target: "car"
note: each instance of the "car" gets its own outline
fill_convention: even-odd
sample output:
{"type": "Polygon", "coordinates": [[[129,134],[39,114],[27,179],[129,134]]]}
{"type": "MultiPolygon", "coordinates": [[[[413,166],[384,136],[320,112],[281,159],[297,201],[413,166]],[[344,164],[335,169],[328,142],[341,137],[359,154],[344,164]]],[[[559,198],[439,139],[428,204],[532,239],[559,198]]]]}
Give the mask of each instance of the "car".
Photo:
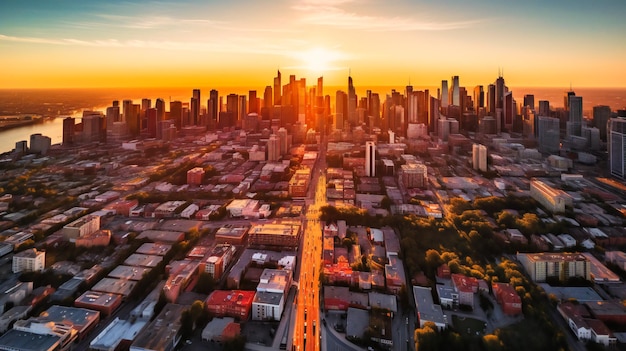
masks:
{"type": "Polygon", "coordinates": [[[187,340],[184,342],[188,345],[191,345],[192,343],[192,341],[191,340],[187,340]]]}

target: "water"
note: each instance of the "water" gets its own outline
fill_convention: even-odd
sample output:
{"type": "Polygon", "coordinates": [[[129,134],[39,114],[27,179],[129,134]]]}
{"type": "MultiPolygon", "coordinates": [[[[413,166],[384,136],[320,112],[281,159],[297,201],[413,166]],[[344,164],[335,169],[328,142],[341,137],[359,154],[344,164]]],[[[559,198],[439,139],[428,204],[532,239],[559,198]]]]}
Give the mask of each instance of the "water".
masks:
{"type": "MultiPolygon", "coordinates": [[[[44,123],[18,127],[0,132],[0,154],[13,150],[16,142],[23,140],[29,141],[31,134],[40,133],[51,138],[52,144],[62,143],[62,116],[80,117],[83,110],[103,111],[114,100],[132,99],[137,104],[144,98],[150,98],[154,107],[155,98],[163,98],[166,102],[166,109],[169,101],[179,100],[187,103],[192,95],[192,88],[164,88],[134,89],[127,88],[123,89],[74,89],[0,90],[0,115],[35,114],[56,118],[47,118],[44,123]]],[[[577,95],[583,97],[583,108],[585,116],[592,116],[591,109],[597,105],[609,105],[613,111],[626,107],[626,88],[573,88],[577,95]]],[[[536,106],[540,100],[548,100],[553,108],[563,108],[563,95],[570,88],[545,88],[511,87],[515,99],[520,106],[525,94],[534,94],[536,106]]],[[[390,94],[392,89],[404,93],[404,87],[388,86],[373,86],[369,87],[356,85],[358,97],[365,96],[366,90],[379,93],[382,103],[386,94],[390,94]]],[[[221,97],[231,93],[247,94],[250,89],[256,89],[258,97],[263,98],[263,88],[224,87],[217,89],[221,97]]],[[[347,91],[347,87],[325,86],[323,92],[333,100],[336,90],[347,91]]],[[[201,88],[202,105],[206,106],[210,88],[201,88]]],[[[437,87],[423,87],[415,86],[414,90],[429,89],[431,95],[436,96],[437,87]]],[[[468,94],[473,95],[473,87],[468,87],[468,94]]]]}

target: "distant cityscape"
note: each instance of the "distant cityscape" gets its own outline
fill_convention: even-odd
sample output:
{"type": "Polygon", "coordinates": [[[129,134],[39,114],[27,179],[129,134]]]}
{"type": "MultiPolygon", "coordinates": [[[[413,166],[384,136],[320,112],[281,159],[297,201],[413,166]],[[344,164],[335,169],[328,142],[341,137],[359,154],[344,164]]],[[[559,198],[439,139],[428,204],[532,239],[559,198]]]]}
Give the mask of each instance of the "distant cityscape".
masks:
{"type": "Polygon", "coordinates": [[[2,121],[0,133],[52,124],[61,131],[60,144],[44,133],[33,133],[0,156],[0,289],[0,350],[413,350],[436,349],[473,350],[575,350],[624,348],[626,339],[626,108],[586,104],[574,88],[564,90],[561,102],[538,99],[530,92],[517,101],[500,73],[491,84],[465,87],[456,75],[430,90],[408,86],[386,92],[369,90],[357,95],[356,79],[348,75],[345,88],[330,91],[321,76],[311,84],[295,75],[283,77],[279,69],[264,90],[223,95],[216,89],[191,89],[189,99],[152,98],[112,100],[103,110],[83,109],[76,118],[51,101],[39,111],[12,109],[2,121]]]}

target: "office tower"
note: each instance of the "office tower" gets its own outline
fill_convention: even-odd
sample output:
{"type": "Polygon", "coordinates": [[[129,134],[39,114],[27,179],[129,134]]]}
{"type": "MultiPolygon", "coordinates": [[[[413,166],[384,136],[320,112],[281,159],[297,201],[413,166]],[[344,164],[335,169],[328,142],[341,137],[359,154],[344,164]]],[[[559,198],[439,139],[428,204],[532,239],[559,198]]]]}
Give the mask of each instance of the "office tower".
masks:
{"type": "Polygon", "coordinates": [[[495,117],[497,105],[496,100],[496,88],[495,84],[490,84],[489,86],[488,84],[487,97],[487,106],[489,115],[493,117],[495,117]]]}
{"type": "Polygon", "coordinates": [[[117,107],[119,107],[119,101],[117,100],[113,100],[112,102],[112,106],[117,107]]]}
{"type": "MultiPolygon", "coordinates": [[[[65,146],[70,146],[74,144],[75,123],[75,119],[72,117],[67,117],[63,119],[63,130],[62,145],[65,146]]],[[[119,112],[119,106],[114,106],[117,107],[119,112]]]]}
{"type": "MultiPolygon", "coordinates": [[[[226,96],[226,112],[229,112],[233,114],[232,118],[234,118],[235,122],[236,122],[239,116],[239,106],[238,104],[239,100],[239,96],[236,94],[232,93],[226,96]]],[[[235,125],[236,124],[232,124],[228,126],[231,127],[235,125]]]]}
{"type": "Polygon", "coordinates": [[[273,91],[274,95],[274,99],[273,104],[276,105],[281,105],[281,93],[282,89],[281,82],[281,74],[279,70],[278,69],[277,74],[277,75],[274,79],[274,87],[273,91]]]}
{"type": "Polygon", "coordinates": [[[150,138],[156,138],[157,134],[158,112],[156,108],[149,108],[146,112],[147,131],[150,138]]]}
{"type": "Polygon", "coordinates": [[[106,108],[106,126],[107,130],[111,130],[114,122],[119,122],[120,120],[120,110],[119,106],[111,106],[106,108]]]}
{"type": "Polygon", "coordinates": [[[570,89],[570,91],[565,92],[564,97],[564,109],[568,110],[570,105],[570,98],[573,96],[575,96],[575,92],[574,91],[570,89]]]}
{"type": "Polygon", "coordinates": [[[144,112],[148,109],[151,108],[151,99],[145,98],[143,98],[141,104],[141,111],[145,111],[144,112]]]}
{"type": "Polygon", "coordinates": [[[82,140],[87,143],[100,141],[101,135],[102,124],[104,119],[102,113],[95,111],[83,111],[82,122],[83,131],[82,132],[82,140]]]}
{"type": "Polygon", "coordinates": [[[496,108],[503,108],[504,104],[504,98],[505,94],[508,90],[508,89],[505,84],[504,78],[503,78],[500,74],[495,83],[496,104],[496,108]]]}
{"type": "Polygon", "coordinates": [[[461,100],[459,86],[459,77],[454,75],[451,79],[451,83],[452,85],[450,89],[450,104],[457,106],[462,106],[461,104],[461,100]]]}
{"type": "Polygon", "coordinates": [[[268,85],[269,86],[266,86],[264,90],[263,101],[263,107],[269,108],[273,106],[273,94],[272,87],[268,85]]]}
{"type": "Polygon", "coordinates": [[[126,124],[128,128],[129,132],[133,137],[139,135],[140,127],[140,104],[133,104],[132,100],[123,100],[123,117],[126,124]]]}
{"type": "Polygon", "coordinates": [[[241,95],[238,97],[239,105],[237,121],[242,121],[247,114],[247,99],[245,95],[241,95]]]}
{"type": "Polygon", "coordinates": [[[440,103],[442,108],[446,108],[448,105],[449,100],[448,95],[448,81],[446,80],[442,80],[441,85],[441,92],[440,103]]]}
{"type": "Polygon", "coordinates": [[[419,100],[418,94],[417,94],[413,92],[407,94],[406,98],[408,111],[407,112],[407,117],[408,123],[418,123],[418,109],[419,105],[418,98],[419,100]]]}
{"type": "MultiPolygon", "coordinates": [[[[388,110],[387,123],[388,121],[388,128],[396,133],[400,136],[406,136],[406,127],[404,119],[404,106],[398,105],[391,103],[388,110]]],[[[388,102],[391,102],[390,99],[388,99],[388,102]]]]}
{"type": "Polygon", "coordinates": [[[477,113],[480,109],[485,107],[485,94],[482,85],[479,85],[474,88],[473,99],[474,105],[474,109],[477,113]]]}
{"type": "Polygon", "coordinates": [[[51,145],[51,138],[38,133],[30,135],[30,151],[34,153],[38,153],[42,155],[46,155],[51,145]]]}
{"type": "Polygon", "coordinates": [[[344,130],[345,118],[347,114],[348,95],[344,92],[340,90],[336,92],[336,98],[335,103],[336,101],[335,116],[335,129],[340,130],[344,130]]]}
{"type": "Polygon", "coordinates": [[[257,98],[257,94],[256,90],[250,90],[248,96],[248,113],[259,113],[259,102],[257,98]]]}
{"type": "Polygon", "coordinates": [[[280,158],[280,141],[279,137],[275,134],[271,134],[268,140],[267,145],[267,149],[268,153],[267,160],[270,162],[274,162],[279,160],[280,158]]]}
{"type": "Polygon", "coordinates": [[[583,112],[582,97],[568,94],[566,98],[569,104],[567,109],[569,114],[568,120],[566,124],[566,133],[567,137],[574,136],[581,136],[582,131],[583,117],[583,112]]]}
{"type": "Polygon", "coordinates": [[[429,119],[427,123],[429,132],[435,132],[436,134],[437,128],[437,121],[439,118],[440,114],[439,107],[440,102],[438,98],[433,97],[429,97],[430,102],[429,107],[429,119]]]}
{"type": "Polygon", "coordinates": [[[522,129],[523,136],[527,138],[534,138],[536,135],[536,129],[537,123],[535,113],[533,109],[528,106],[523,106],[521,112],[522,120],[523,124],[522,129]]]}
{"type": "Polygon", "coordinates": [[[485,145],[479,144],[473,144],[472,150],[473,170],[479,170],[483,172],[487,172],[487,149],[485,145]]]}
{"type": "Polygon", "coordinates": [[[301,124],[306,124],[306,82],[304,77],[296,82],[296,88],[297,98],[295,106],[297,109],[298,122],[303,123],[301,124]]]}
{"type": "Polygon", "coordinates": [[[538,116],[537,133],[537,137],[540,151],[546,153],[555,153],[559,151],[560,140],[559,129],[559,119],[543,116],[538,116]]]}
{"type": "Polygon", "coordinates": [[[209,94],[209,98],[207,102],[207,111],[209,122],[209,126],[214,129],[217,125],[218,119],[218,113],[220,109],[220,100],[218,95],[218,91],[213,89],[209,94]]]}
{"type": "Polygon", "coordinates": [[[320,97],[324,96],[323,93],[323,77],[318,77],[317,81],[316,96],[320,97]]]}
{"type": "Polygon", "coordinates": [[[171,101],[170,104],[170,119],[174,121],[175,128],[176,127],[179,131],[182,126],[183,113],[183,109],[182,102],[180,101],[171,101]]]}
{"type": "Polygon", "coordinates": [[[356,123],[356,114],[357,98],[355,88],[353,84],[352,76],[348,76],[348,108],[347,112],[348,114],[347,116],[349,121],[351,125],[355,125],[356,123]]]}
{"type": "Polygon", "coordinates": [[[157,98],[155,102],[155,106],[157,113],[157,121],[160,121],[165,120],[166,113],[165,108],[165,101],[161,98],[157,98]]]}
{"type": "Polygon", "coordinates": [[[287,154],[289,150],[290,145],[289,144],[289,136],[287,131],[284,127],[280,127],[282,128],[279,128],[276,135],[278,136],[280,149],[280,154],[281,156],[287,154]]]}
{"type": "Polygon", "coordinates": [[[626,179],[626,118],[620,117],[616,118],[610,118],[607,123],[607,132],[608,142],[607,142],[609,157],[609,168],[612,176],[622,179],[626,179]]]}
{"type": "Polygon", "coordinates": [[[611,110],[609,106],[603,105],[593,106],[593,123],[595,127],[599,129],[601,141],[607,141],[607,123],[611,115],[611,110]]]}
{"type": "Polygon", "coordinates": [[[525,94],[524,97],[523,106],[529,106],[533,111],[535,110],[534,99],[534,95],[530,94],[525,94]]]}
{"type": "Polygon", "coordinates": [[[366,176],[371,177],[375,177],[376,175],[375,163],[376,159],[375,152],[376,154],[376,147],[375,143],[371,141],[367,141],[365,146],[366,150],[365,159],[365,172],[366,176]]]}
{"type": "Polygon", "coordinates": [[[514,116],[516,115],[515,102],[513,98],[512,92],[506,92],[503,98],[503,110],[504,128],[510,131],[512,130],[514,116]]]}
{"type": "Polygon", "coordinates": [[[380,97],[378,93],[372,93],[370,98],[369,101],[369,113],[372,118],[373,118],[374,124],[374,125],[370,127],[380,127],[381,111],[380,97]]]}
{"type": "Polygon", "coordinates": [[[550,116],[550,108],[549,101],[545,100],[541,100],[539,101],[538,110],[538,116],[543,116],[547,117],[550,116]]]}

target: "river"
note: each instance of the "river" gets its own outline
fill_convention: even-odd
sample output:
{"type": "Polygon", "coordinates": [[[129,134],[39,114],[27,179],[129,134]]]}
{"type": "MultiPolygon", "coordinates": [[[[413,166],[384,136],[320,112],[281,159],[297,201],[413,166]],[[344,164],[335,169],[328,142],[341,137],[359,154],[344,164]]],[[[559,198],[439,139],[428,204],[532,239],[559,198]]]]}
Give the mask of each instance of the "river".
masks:
{"type": "Polygon", "coordinates": [[[15,143],[22,140],[26,140],[30,147],[30,136],[33,134],[40,133],[51,138],[51,144],[59,144],[62,142],[63,130],[63,117],[57,117],[59,118],[47,119],[42,123],[27,125],[0,131],[0,153],[9,152],[15,148],[15,143]]]}

